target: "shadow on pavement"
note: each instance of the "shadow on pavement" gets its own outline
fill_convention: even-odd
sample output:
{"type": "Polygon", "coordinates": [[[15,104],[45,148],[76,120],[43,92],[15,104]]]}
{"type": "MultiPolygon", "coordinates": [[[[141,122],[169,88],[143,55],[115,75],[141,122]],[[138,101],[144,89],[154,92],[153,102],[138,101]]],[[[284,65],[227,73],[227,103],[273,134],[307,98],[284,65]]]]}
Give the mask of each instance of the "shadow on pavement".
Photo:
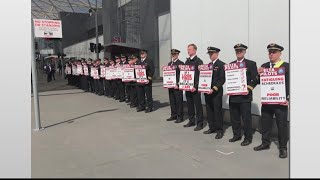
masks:
{"type": "MultiPolygon", "coordinates": [[[[38,96],[51,96],[62,95],[71,94],[75,94],[86,93],[88,92],[74,92],[70,93],[61,93],[53,94],[41,95],[38,96]]],[[[33,97],[33,95],[30,96],[33,97]]]]}
{"type": "Polygon", "coordinates": [[[165,102],[161,103],[160,101],[153,101],[153,105],[154,111],[162,108],[170,106],[171,105],[167,102],[165,102]]]}
{"type": "Polygon", "coordinates": [[[93,114],[106,112],[118,110],[119,109],[110,109],[108,110],[103,110],[97,111],[87,114],[74,118],[61,122],[54,124],[44,127],[45,128],[47,128],[55,126],[66,123],[73,123],[75,119],[76,120],[87,116],[89,116],[93,114]]]}

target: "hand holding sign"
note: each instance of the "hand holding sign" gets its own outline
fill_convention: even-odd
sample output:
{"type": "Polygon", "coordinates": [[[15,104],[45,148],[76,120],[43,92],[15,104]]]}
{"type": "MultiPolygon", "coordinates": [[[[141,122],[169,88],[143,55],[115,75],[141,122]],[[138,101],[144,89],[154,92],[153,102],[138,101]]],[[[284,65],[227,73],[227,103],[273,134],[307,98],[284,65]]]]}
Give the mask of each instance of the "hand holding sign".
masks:
{"type": "Polygon", "coordinates": [[[258,68],[258,72],[260,75],[264,72],[264,68],[263,67],[259,67],[261,68],[258,68]]]}
{"type": "Polygon", "coordinates": [[[210,95],[211,94],[214,92],[212,88],[209,92],[205,92],[205,93],[210,95]]]}
{"type": "Polygon", "coordinates": [[[285,102],[281,103],[279,104],[283,106],[288,106],[289,104],[290,103],[286,100],[285,102]]]}

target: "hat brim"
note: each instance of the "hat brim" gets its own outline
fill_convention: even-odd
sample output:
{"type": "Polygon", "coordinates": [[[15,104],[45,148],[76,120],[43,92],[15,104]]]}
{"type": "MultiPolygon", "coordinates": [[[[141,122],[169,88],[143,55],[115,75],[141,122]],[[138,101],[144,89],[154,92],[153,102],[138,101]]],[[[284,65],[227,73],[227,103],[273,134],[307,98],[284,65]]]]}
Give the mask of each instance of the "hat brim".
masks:
{"type": "Polygon", "coordinates": [[[283,49],[279,48],[271,47],[273,48],[268,48],[268,51],[272,50],[283,51],[283,49]]]}
{"type": "Polygon", "coordinates": [[[213,50],[211,50],[207,52],[207,54],[214,53],[218,53],[220,51],[213,50]]]}
{"type": "Polygon", "coordinates": [[[244,50],[248,49],[243,47],[240,47],[236,48],[233,49],[237,50],[244,50]]]}

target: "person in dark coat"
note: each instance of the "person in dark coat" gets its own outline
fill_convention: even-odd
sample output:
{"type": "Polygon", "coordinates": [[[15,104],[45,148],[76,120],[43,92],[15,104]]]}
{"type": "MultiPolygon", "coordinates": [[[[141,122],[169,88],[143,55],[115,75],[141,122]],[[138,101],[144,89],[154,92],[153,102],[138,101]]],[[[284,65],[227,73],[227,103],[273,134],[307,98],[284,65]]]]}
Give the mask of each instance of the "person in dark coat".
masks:
{"type": "Polygon", "coordinates": [[[208,64],[212,66],[212,72],[211,89],[209,93],[205,93],[206,110],[207,114],[207,119],[209,127],[208,131],[204,131],[204,134],[218,133],[217,134],[214,139],[220,139],[224,136],[223,121],[222,96],[223,96],[223,85],[225,82],[225,72],[224,67],[225,63],[219,59],[219,55],[220,49],[215,47],[209,47],[207,48],[209,56],[211,62],[208,64]]]}
{"type": "Polygon", "coordinates": [[[203,109],[201,101],[201,93],[198,92],[199,74],[198,66],[203,64],[203,61],[196,55],[197,51],[197,46],[194,44],[189,44],[187,50],[190,57],[186,59],[185,65],[190,65],[194,66],[195,71],[194,84],[194,88],[190,91],[186,91],[186,95],[188,111],[189,122],[183,127],[189,127],[197,125],[194,129],[194,131],[198,131],[204,128],[203,119],[203,109]]]}
{"type": "Polygon", "coordinates": [[[175,88],[170,88],[168,89],[171,112],[171,116],[167,119],[167,121],[171,121],[176,120],[175,123],[179,123],[183,122],[183,91],[180,91],[179,88],[180,72],[179,65],[183,65],[184,64],[179,58],[180,51],[176,49],[171,49],[171,55],[172,59],[171,60],[168,64],[168,66],[174,66],[176,70],[176,84],[175,88]]]}
{"type": "Polygon", "coordinates": [[[147,54],[147,50],[141,50],[140,53],[141,58],[140,59],[137,64],[140,65],[145,65],[146,67],[146,74],[148,81],[146,84],[140,84],[136,87],[138,87],[138,107],[137,112],[145,111],[145,113],[148,113],[153,111],[153,107],[152,88],[152,83],[154,72],[154,67],[152,59],[149,58],[147,54]],[[146,108],[147,106],[147,110],[146,108]]]}
{"type": "Polygon", "coordinates": [[[245,58],[246,51],[248,47],[242,44],[238,44],[234,46],[237,58],[238,59],[230,63],[240,63],[245,64],[246,69],[247,83],[247,95],[233,95],[229,96],[229,105],[231,121],[233,133],[233,137],[228,142],[234,142],[242,140],[241,127],[241,119],[243,120],[244,130],[244,139],[240,146],[246,146],[252,143],[252,133],[253,135],[252,126],[252,119],[251,106],[253,93],[253,89],[255,88],[258,83],[258,74],[257,69],[256,62],[249,60],[245,58]]]}
{"type": "Polygon", "coordinates": [[[267,46],[269,53],[269,57],[270,61],[263,64],[261,66],[259,69],[259,73],[263,73],[265,68],[284,68],[285,82],[286,95],[286,99],[283,103],[277,104],[263,104],[261,108],[261,124],[262,144],[254,148],[255,151],[259,151],[271,148],[270,147],[271,141],[271,136],[270,138],[272,128],[273,120],[273,116],[277,117],[276,118],[276,122],[278,131],[279,151],[279,158],[287,158],[287,143],[289,138],[288,135],[288,110],[290,94],[290,88],[289,81],[290,83],[289,68],[289,63],[285,62],[281,59],[281,53],[284,49],[283,47],[277,44],[272,43],[267,46]]]}

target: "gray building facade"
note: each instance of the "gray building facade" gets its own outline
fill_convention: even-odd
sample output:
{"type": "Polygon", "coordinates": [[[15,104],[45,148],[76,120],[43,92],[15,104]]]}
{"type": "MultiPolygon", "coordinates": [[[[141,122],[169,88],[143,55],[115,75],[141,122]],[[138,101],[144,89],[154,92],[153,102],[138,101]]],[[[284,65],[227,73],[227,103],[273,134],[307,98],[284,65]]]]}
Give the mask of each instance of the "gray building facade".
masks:
{"type": "MultiPolygon", "coordinates": [[[[159,66],[159,43],[158,20],[159,15],[170,11],[170,0],[104,0],[102,5],[103,17],[103,23],[104,45],[106,49],[105,55],[109,57],[115,55],[114,52],[120,52],[122,51],[111,51],[117,48],[107,48],[112,46],[116,46],[120,49],[126,49],[130,48],[137,49],[146,49],[148,52],[148,56],[153,60],[155,67],[155,78],[160,77],[159,66]]],[[[138,53],[133,50],[132,52],[138,53]]]]}

